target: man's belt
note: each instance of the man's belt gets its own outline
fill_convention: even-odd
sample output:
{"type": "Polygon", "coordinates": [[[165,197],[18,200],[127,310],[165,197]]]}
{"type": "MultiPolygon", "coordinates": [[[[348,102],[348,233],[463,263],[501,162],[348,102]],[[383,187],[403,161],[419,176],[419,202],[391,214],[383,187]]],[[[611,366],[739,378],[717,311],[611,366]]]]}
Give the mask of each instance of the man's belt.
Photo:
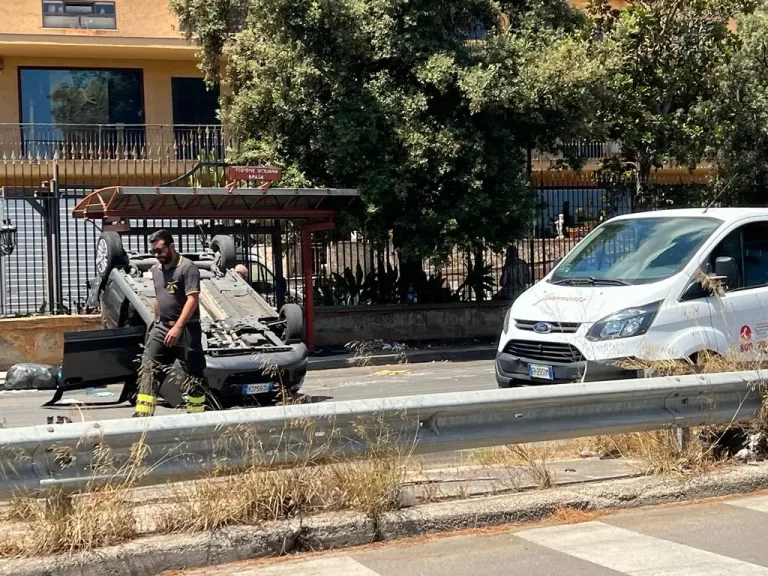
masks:
{"type": "MultiPolygon", "coordinates": [[[[177,322],[177,320],[160,320],[160,322],[159,323],[165,326],[170,327],[174,327],[177,322]]],[[[195,319],[187,321],[187,325],[194,324],[199,322],[199,320],[195,319]]]]}

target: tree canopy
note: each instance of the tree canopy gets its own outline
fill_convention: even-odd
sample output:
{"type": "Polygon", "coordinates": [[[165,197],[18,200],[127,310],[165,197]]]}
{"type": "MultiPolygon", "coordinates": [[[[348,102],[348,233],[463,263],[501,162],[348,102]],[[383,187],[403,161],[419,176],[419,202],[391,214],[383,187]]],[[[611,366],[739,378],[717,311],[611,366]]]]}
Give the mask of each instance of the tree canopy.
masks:
{"type": "Polygon", "coordinates": [[[729,28],[734,18],[753,7],[752,0],[630,0],[622,10],[612,9],[607,0],[593,0],[587,4],[590,20],[589,57],[597,60],[603,73],[594,87],[594,96],[599,102],[592,127],[598,136],[619,143],[622,159],[631,164],[636,180],[636,194],[641,197],[648,187],[651,170],[672,163],[693,168],[704,159],[717,126],[714,110],[721,104],[723,75],[738,48],[738,36],[729,28]]]}
{"type": "Polygon", "coordinates": [[[241,159],[282,165],[288,185],[360,187],[364,206],[355,224],[382,238],[389,230],[404,257],[441,257],[452,245],[504,247],[527,231],[533,204],[527,174],[526,149],[554,147],[559,137],[577,135],[590,101],[585,95],[598,70],[593,66],[570,67],[568,58],[588,48],[575,34],[586,21],[566,0],[417,0],[172,0],[183,27],[202,48],[201,62],[210,82],[219,77],[219,56],[225,57],[223,79],[228,91],[223,100],[222,118],[241,144],[241,159]]]}
{"type": "Polygon", "coordinates": [[[391,231],[403,257],[440,257],[456,244],[476,251],[485,246],[499,250],[527,232],[535,200],[527,173],[526,150],[556,150],[572,139],[612,140],[621,150],[607,165],[631,173],[633,193],[641,198],[649,192],[652,169],[671,164],[692,168],[707,160],[713,163],[714,192],[721,190],[725,180],[733,181],[732,192],[762,199],[768,180],[768,13],[762,0],[629,0],[619,12],[606,0],[589,0],[586,11],[577,11],[564,0],[170,0],[185,31],[201,48],[201,66],[210,82],[224,81],[222,118],[241,145],[239,160],[282,164],[287,185],[360,187],[364,206],[351,223],[380,239],[391,231]]]}

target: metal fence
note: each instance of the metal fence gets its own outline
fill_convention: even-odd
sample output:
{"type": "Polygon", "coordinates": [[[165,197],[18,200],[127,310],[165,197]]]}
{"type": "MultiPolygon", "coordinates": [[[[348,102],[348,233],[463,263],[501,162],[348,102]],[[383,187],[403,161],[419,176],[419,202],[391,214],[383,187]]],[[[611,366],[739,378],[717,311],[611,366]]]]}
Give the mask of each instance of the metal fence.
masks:
{"type": "MultiPolygon", "coordinates": [[[[71,212],[77,201],[93,190],[110,185],[157,185],[173,181],[192,170],[200,160],[219,160],[235,147],[218,126],[124,126],[0,125],[0,184],[3,188],[0,219],[10,219],[17,228],[17,247],[11,256],[0,257],[0,316],[42,313],[85,313],[90,281],[95,273],[95,245],[99,232],[96,223],[72,219],[71,212]],[[58,184],[57,197],[46,201],[45,193],[55,173],[58,184]],[[57,224],[53,229],[46,228],[46,214],[57,224]]],[[[422,261],[421,273],[404,277],[397,252],[389,241],[379,242],[354,233],[342,238],[336,231],[315,234],[311,251],[316,305],[345,305],[510,300],[547,274],[553,265],[604,218],[633,211],[631,195],[610,182],[587,175],[549,173],[545,183],[535,191],[537,207],[529,232],[499,253],[488,249],[456,247],[443,262],[422,261]]],[[[304,294],[300,223],[269,221],[132,220],[132,233],[124,236],[126,249],[146,253],[148,232],[163,227],[172,230],[182,251],[201,251],[215,233],[234,234],[240,261],[248,267],[252,284],[275,306],[287,301],[303,302],[304,294]]],[[[605,145],[585,142],[583,154],[601,157],[608,153],[605,145]]]]}
{"type": "Polygon", "coordinates": [[[266,407],[255,410],[237,410],[75,423],[55,427],[35,426],[0,430],[0,464],[5,473],[0,476],[0,497],[27,495],[38,497],[48,490],[71,493],[109,483],[113,486],[128,479],[147,485],[193,480],[215,471],[221,474],[257,465],[261,469],[338,458],[356,458],[381,449],[383,437],[387,448],[425,454],[494,446],[696,426],[740,423],[754,419],[760,411],[765,373],[754,371],[658,378],[579,383],[500,390],[490,390],[266,407]],[[142,475],[121,464],[135,457],[137,446],[143,445],[142,475]],[[105,445],[121,466],[105,465],[103,455],[105,445]],[[61,447],[67,447],[68,458],[60,458],[61,447]]]}
{"type": "Polygon", "coordinates": [[[13,124],[0,123],[0,157],[4,160],[17,160],[44,161],[48,160],[71,161],[109,161],[126,160],[149,161],[165,161],[221,159],[233,144],[218,125],[153,125],[131,124],[13,124]]]}
{"type": "MultiPolygon", "coordinates": [[[[390,241],[376,242],[359,234],[341,237],[333,232],[315,234],[312,249],[312,268],[314,277],[316,305],[337,306],[375,304],[438,303],[511,299],[547,274],[556,260],[564,256],[597,221],[588,216],[576,216],[564,226],[557,225],[564,204],[577,212],[601,205],[599,190],[585,188],[537,191],[542,207],[533,226],[535,234],[515,241],[503,252],[455,247],[443,262],[422,261],[422,274],[404,278],[397,252],[390,241]]],[[[59,230],[56,256],[61,285],[59,302],[50,302],[47,276],[46,231],[43,215],[33,205],[37,200],[8,192],[3,202],[5,214],[17,228],[17,246],[12,255],[0,258],[0,315],[48,313],[85,313],[90,280],[95,276],[95,245],[100,231],[95,222],[72,219],[72,207],[93,188],[67,187],[59,190],[56,215],[59,230]]],[[[238,260],[249,269],[251,284],[275,306],[287,301],[303,302],[304,296],[300,223],[272,221],[220,222],[182,219],[171,220],[148,219],[131,221],[131,233],[123,234],[124,247],[129,251],[148,252],[147,238],[153,229],[166,228],[173,232],[181,251],[201,251],[216,233],[233,234],[238,248],[238,260]]]]}

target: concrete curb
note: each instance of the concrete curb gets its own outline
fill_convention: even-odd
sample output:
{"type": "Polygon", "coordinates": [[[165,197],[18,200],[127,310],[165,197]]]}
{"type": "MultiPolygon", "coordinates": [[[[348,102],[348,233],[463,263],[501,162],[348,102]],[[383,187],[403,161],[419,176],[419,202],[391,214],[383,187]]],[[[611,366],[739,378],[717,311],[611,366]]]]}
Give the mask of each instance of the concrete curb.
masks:
{"type": "Polygon", "coordinates": [[[323,550],[362,545],[374,542],[427,534],[545,519],[558,509],[573,508],[588,511],[624,509],[746,493],[768,488],[768,463],[757,466],[742,466],[694,477],[644,477],[504,496],[430,504],[384,514],[376,522],[358,513],[346,512],[320,515],[309,518],[267,523],[259,527],[228,527],[214,532],[189,535],[155,536],[81,555],[0,561],[0,573],[12,576],[40,576],[47,573],[62,576],[132,576],[136,574],[156,574],[166,570],[181,570],[310,550],[323,550]]]}
{"type": "MultiPolygon", "coordinates": [[[[398,364],[405,357],[411,364],[445,361],[464,361],[493,360],[496,356],[496,346],[478,346],[476,347],[448,348],[442,348],[406,351],[402,354],[374,354],[366,358],[366,366],[377,366],[398,364]]],[[[341,369],[361,366],[362,361],[351,355],[346,354],[333,357],[323,357],[309,358],[308,369],[314,371],[320,370],[341,369]]]]}

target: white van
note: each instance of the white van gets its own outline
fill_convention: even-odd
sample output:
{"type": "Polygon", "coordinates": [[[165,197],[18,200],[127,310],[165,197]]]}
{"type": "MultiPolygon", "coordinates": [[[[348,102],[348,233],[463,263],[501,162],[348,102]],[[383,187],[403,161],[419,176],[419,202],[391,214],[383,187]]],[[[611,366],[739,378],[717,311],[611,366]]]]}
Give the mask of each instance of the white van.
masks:
{"type": "Polygon", "coordinates": [[[496,374],[499,387],[638,377],[638,369],[626,369],[627,360],[651,361],[695,359],[703,351],[752,359],[768,350],[768,208],[726,208],[673,210],[624,215],[605,222],[583,239],[546,277],[522,294],[514,303],[505,318],[496,359],[496,374]]]}

